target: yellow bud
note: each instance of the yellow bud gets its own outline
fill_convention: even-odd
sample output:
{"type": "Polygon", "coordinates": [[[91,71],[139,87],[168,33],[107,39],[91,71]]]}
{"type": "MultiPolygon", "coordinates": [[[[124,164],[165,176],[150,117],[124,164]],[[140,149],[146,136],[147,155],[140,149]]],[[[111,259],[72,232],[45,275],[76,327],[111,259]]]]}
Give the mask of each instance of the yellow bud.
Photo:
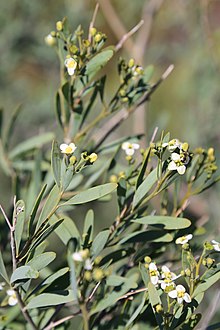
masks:
{"type": "Polygon", "coordinates": [[[155,309],[157,313],[162,313],[163,311],[163,306],[161,304],[157,304],[159,305],[156,305],[155,309]]]}
{"type": "Polygon", "coordinates": [[[95,268],[93,272],[93,276],[92,274],[94,280],[98,282],[102,280],[104,276],[104,273],[102,269],[100,268],[95,268]]]}
{"type": "Polygon", "coordinates": [[[63,25],[62,21],[58,21],[56,24],[56,28],[58,31],[62,31],[63,29],[63,25]]]}
{"type": "Polygon", "coordinates": [[[121,178],[125,178],[125,172],[124,171],[120,171],[118,175],[120,179],[121,178]]]}
{"type": "Polygon", "coordinates": [[[97,160],[98,156],[96,153],[91,153],[93,154],[89,155],[89,159],[90,163],[93,163],[97,160]]]}
{"type": "Polygon", "coordinates": [[[185,275],[185,271],[183,270],[182,269],[180,273],[182,277],[183,276],[185,275]]]}
{"type": "Polygon", "coordinates": [[[215,159],[214,152],[214,148],[209,148],[207,152],[209,160],[212,161],[216,160],[215,159]]]}
{"type": "Polygon", "coordinates": [[[117,183],[118,180],[116,175],[111,175],[109,179],[111,183],[117,183]]]}
{"type": "Polygon", "coordinates": [[[89,282],[90,280],[91,282],[92,276],[92,275],[90,271],[85,271],[84,276],[85,280],[89,282]]]}
{"type": "Polygon", "coordinates": [[[135,70],[136,73],[140,75],[143,74],[143,68],[139,66],[137,66],[135,70]]]}
{"type": "Polygon", "coordinates": [[[98,43],[102,40],[102,36],[101,33],[97,33],[94,38],[94,40],[97,44],[98,43]]]}
{"type": "Polygon", "coordinates": [[[123,97],[126,95],[126,91],[124,89],[120,89],[119,94],[122,98],[123,97]]]}
{"type": "Polygon", "coordinates": [[[88,39],[84,39],[83,41],[83,45],[87,48],[90,46],[90,43],[88,39]]]}
{"type": "Polygon", "coordinates": [[[124,103],[128,102],[129,98],[128,100],[128,97],[124,97],[120,100],[124,103]]]}
{"type": "Polygon", "coordinates": [[[188,267],[185,271],[186,276],[190,277],[191,273],[191,272],[189,268],[188,267]]]}
{"type": "Polygon", "coordinates": [[[149,264],[151,263],[152,259],[148,256],[147,255],[144,259],[145,262],[149,264]]]}
{"type": "Polygon", "coordinates": [[[85,250],[81,250],[80,253],[82,257],[84,260],[88,258],[89,256],[89,250],[87,249],[83,249],[85,250]]]}
{"type": "Polygon", "coordinates": [[[101,262],[102,258],[101,256],[97,256],[94,260],[94,264],[97,265],[101,262]]]}
{"type": "Polygon", "coordinates": [[[207,261],[206,258],[204,258],[202,259],[202,263],[205,267],[207,265],[207,261]]]}
{"type": "Polygon", "coordinates": [[[91,36],[95,36],[96,32],[97,32],[96,28],[92,27],[90,30],[90,32],[91,36]]]}
{"type": "Polygon", "coordinates": [[[134,66],[135,62],[133,58],[131,58],[128,63],[128,67],[131,68],[134,66]]]}
{"type": "Polygon", "coordinates": [[[79,50],[77,46],[75,45],[71,45],[69,49],[72,54],[77,54],[79,50]]]}
{"type": "Polygon", "coordinates": [[[77,161],[77,158],[75,156],[71,156],[69,160],[70,165],[74,165],[77,161]]]}
{"type": "Polygon", "coordinates": [[[184,142],[182,145],[182,150],[186,152],[188,150],[189,146],[187,142],[184,142]]]}
{"type": "Polygon", "coordinates": [[[127,154],[126,159],[127,161],[131,161],[132,160],[132,156],[128,155],[127,154]]]}
{"type": "Polygon", "coordinates": [[[52,46],[56,45],[56,38],[54,37],[50,34],[46,36],[44,40],[45,40],[45,42],[48,46],[52,46]]]}
{"type": "Polygon", "coordinates": [[[210,267],[212,266],[215,261],[214,259],[208,257],[206,260],[207,262],[207,266],[210,267]]]}

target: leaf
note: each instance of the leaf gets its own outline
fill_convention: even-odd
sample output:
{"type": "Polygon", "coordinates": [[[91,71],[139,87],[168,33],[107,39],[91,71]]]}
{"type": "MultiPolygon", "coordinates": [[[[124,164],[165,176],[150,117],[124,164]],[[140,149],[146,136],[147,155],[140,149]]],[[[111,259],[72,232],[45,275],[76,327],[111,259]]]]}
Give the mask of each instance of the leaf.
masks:
{"type": "Polygon", "coordinates": [[[11,176],[12,174],[11,164],[7,158],[7,157],[4,150],[1,138],[0,140],[0,165],[2,169],[7,176],[11,176]]]}
{"type": "Polygon", "coordinates": [[[156,312],[154,307],[157,305],[162,305],[159,294],[154,285],[150,282],[148,284],[148,288],[149,298],[152,308],[153,312],[154,312],[157,323],[160,329],[161,330],[163,330],[163,324],[162,326],[163,321],[162,316],[156,312]]]}
{"type": "Polygon", "coordinates": [[[70,270],[70,279],[71,287],[73,291],[74,296],[77,302],[78,302],[78,287],[76,275],[75,269],[75,265],[71,254],[69,253],[68,252],[68,256],[67,258],[70,270]]]}
{"type": "MultiPolygon", "coordinates": [[[[56,228],[55,231],[56,234],[61,240],[64,244],[66,246],[71,238],[76,238],[77,241],[80,241],[80,236],[79,232],[72,219],[67,216],[62,214],[63,220],[59,227],[56,228]]],[[[49,221],[50,224],[52,225],[57,223],[58,219],[56,216],[52,216],[49,221]]]]}
{"type": "Polygon", "coordinates": [[[43,197],[45,191],[47,187],[46,183],[41,190],[37,198],[33,208],[31,212],[28,226],[29,235],[32,235],[30,234],[34,232],[34,230],[33,225],[36,214],[41,201],[43,197]]]}
{"type": "Polygon", "coordinates": [[[39,271],[44,268],[52,262],[56,257],[56,253],[54,252],[46,252],[36,256],[27,263],[26,265],[31,267],[39,271]]]}
{"type": "Polygon", "coordinates": [[[214,275],[207,279],[202,283],[198,284],[198,285],[193,293],[192,297],[195,297],[201,293],[206,291],[208,289],[219,280],[220,280],[220,272],[215,273],[214,275]]]}
{"type": "Polygon", "coordinates": [[[118,184],[117,190],[118,202],[119,208],[121,212],[123,208],[126,200],[127,184],[126,180],[124,178],[120,178],[118,184]]]}
{"type": "Polygon", "coordinates": [[[0,108],[0,139],[2,139],[2,132],[3,124],[4,120],[3,122],[4,117],[3,119],[4,115],[4,111],[3,108],[0,108]]]}
{"type": "Polygon", "coordinates": [[[4,141],[4,147],[7,151],[10,141],[10,140],[13,134],[14,129],[16,122],[17,119],[22,109],[22,107],[23,106],[19,105],[12,114],[12,115],[9,120],[8,124],[6,128],[3,141],[4,141]]]}
{"type": "Polygon", "coordinates": [[[147,288],[150,281],[149,273],[146,269],[144,265],[141,263],[139,264],[139,268],[141,275],[142,279],[146,288],[147,288]]]}
{"type": "Polygon", "coordinates": [[[10,283],[9,278],[7,274],[7,273],[4,263],[1,251],[0,249],[0,274],[8,284],[10,283]]]}
{"type": "Polygon", "coordinates": [[[26,307],[28,309],[38,308],[42,307],[51,306],[55,306],[71,302],[74,302],[75,298],[72,290],[65,290],[61,292],[59,293],[61,294],[48,293],[44,293],[37,296],[30,300],[30,301],[26,307]]]}
{"type": "Polygon", "coordinates": [[[125,237],[121,240],[120,240],[119,244],[129,243],[144,242],[152,242],[152,241],[157,243],[164,242],[171,242],[173,239],[172,235],[168,234],[161,230],[150,230],[146,231],[140,230],[142,231],[137,231],[130,234],[125,237]]]}
{"type": "Polygon", "coordinates": [[[151,150],[150,146],[146,151],[145,153],[143,162],[139,173],[137,178],[136,185],[136,191],[138,187],[139,187],[143,180],[145,174],[149,159],[151,151],[151,150]]]}
{"type": "Polygon", "coordinates": [[[92,244],[91,248],[91,252],[94,258],[96,258],[104,248],[108,240],[110,234],[110,230],[106,229],[108,230],[101,231],[95,238],[92,244]]]}
{"type": "Polygon", "coordinates": [[[106,294],[104,298],[99,302],[93,310],[91,310],[91,315],[92,315],[108,308],[109,307],[113,306],[117,303],[118,299],[128,292],[128,291],[137,287],[137,283],[136,282],[138,277],[137,274],[134,274],[128,278],[126,278],[124,282],[121,286],[120,290],[115,290],[111,292],[106,294]]]}
{"type": "Polygon", "coordinates": [[[48,277],[48,278],[43,281],[43,284],[46,285],[53,283],[54,281],[66,274],[70,270],[69,267],[64,267],[48,277]]]}
{"type": "Polygon", "coordinates": [[[148,83],[149,81],[152,77],[154,72],[154,66],[152,65],[150,65],[146,67],[144,71],[143,79],[145,83],[148,83]]]}
{"type": "Polygon", "coordinates": [[[84,241],[83,246],[84,250],[88,245],[91,240],[93,240],[93,236],[94,222],[94,213],[92,209],[89,209],[87,213],[84,222],[83,235],[84,241]]]}
{"type": "Polygon", "coordinates": [[[66,202],[60,205],[61,206],[72,205],[83,204],[91,201],[96,200],[112,192],[117,188],[117,184],[115,183],[105,183],[107,184],[100,185],[89,189],[85,191],[79,193],[71,198],[66,202]]]}
{"type": "Polygon", "coordinates": [[[170,230],[176,230],[186,228],[188,228],[191,224],[190,220],[189,220],[185,218],[180,218],[168,216],[145,216],[145,217],[134,219],[136,220],[132,220],[132,222],[141,224],[146,225],[157,225],[163,229],[170,230]]]}
{"type": "Polygon", "coordinates": [[[136,208],[145,198],[150,190],[157,181],[157,168],[154,169],[154,170],[149,173],[145,179],[140,185],[136,191],[134,197],[133,204],[133,208],[136,208]]]}
{"type": "Polygon", "coordinates": [[[219,322],[217,323],[216,323],[207,327],[206,330],[219,330],[220,328],[220,322],[219,322]]]}
{"type": "Polygon", "coordinates": [[[17,145],[9,154],[9,158],[13,160],[15,158],[23,154],[40,147],[44,144],[45,144],[52,141],[54,137],[54,134],[50,132],[51,133],[40,134],[42,135],[35,136],[17,145]]]}
{"type": "Polygon", "coordinates": [[[58,204],[60,200],[61,196],[59,189],[57,185],[54,185],[54,186],[50,192],[49,196],[48,197],[40,214],[36,227],[36,232],[40,226],[41,226],[43,222],[50,218],[50,217],[55,211],[58,204]]]}
{"type": "Polygon", "coordinates": [[[51,161],[52,169],[55,181],[58,187],[60,188],[61,184],[61,166],[60,151],[58,145],[59,144],[55,141],[53,141],[51,155],[51,161]]]}
{"type": "Polygon", "coordinates": [[[13,223],[15,223],[15,230],[14,234],[16,250],[16,255],[20,254],[19,253],[19,249],[22,237],[23,229],[24,229],[25,215],[25,205],[23,200],[18,200],[15,206],[15,208],[13,214],[13,223]]]}
{"type": "Polygon", "coordinates": [[[39,277],[39,272],[30,266],[29,266],[25,265],[27,266],[22,266],[18,268],[13,272],[11,277],[10,282],[13,283],[16,281],[26,279],[31,279],[31,278],[35,279],[39,277]]]}
{"type": "Polygon", "coordinates": [[[60,95],[58,91],[56,94],[56,112],[57,120],[61,127],[62,129],[63,127],[62,117],[61,104],[60,95]]]}
{"type": "Polygon", "coordinates": [[[88,77],[88,80],[90,80],[103,68],[112,57],[114,55],[114,51],[111,49],[106,49],[96,55],[90,60],[86,66],[86,72],[85,72],[88,77]]]}
{"type": "Polygon", "coordinates": [[[129,327],[139,315],[140,313],[141,315],[141,312],[145,304],[146,298],[146,294],[145,292],[142,296],[142,299],[140,303],[134,312],[131,316],[126,325],[126,330],[127,328],[128,327],[129,327]]]}

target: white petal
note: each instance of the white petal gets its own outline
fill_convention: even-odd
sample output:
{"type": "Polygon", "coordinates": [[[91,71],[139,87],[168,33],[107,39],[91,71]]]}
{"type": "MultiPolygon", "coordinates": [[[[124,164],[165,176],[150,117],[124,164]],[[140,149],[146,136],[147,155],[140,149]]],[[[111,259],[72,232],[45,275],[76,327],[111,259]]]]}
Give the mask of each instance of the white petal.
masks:
{"type": "Polygon", "coordinates": [[[122,149],[125,150],[127,150],[129,148],[130,144],[129,142],[124,142],[122,145],[122,149]]]}
{"type": "Polygon", "coordinates": [[[186,292],[183,298],[185,302],[190,303],[191,302],[191,298],[189,294],[187,293],[186,292]]]}
{"type": "Polygon", "coordinates": [[[178,293],[178,291],[183,292],[185,292],[186,291],[184,286],[182,285],[177,285],[176,289],[177,291],[178,293]]]}
{"type": "Polygon", "coordinates": [[[69,68],[68,66],[67,70],[69,75],[72,76],[74,74],[75,70],[75,68],[69,68]]]}
{"type": "Polygon", "coordinates": [[[78,252],[76,252],[72,254],[72,257],[74,261],[77,261],[82,262],[83,260],[82,255],[78,252]]]}
{"type": "Polygon", "coordinates": [[[64,143],[60,145],[60,149],[61,151],[65,151],[65,150],[68,146],[68,145],[64,143]]]}
{"type": "Polygon", "coordinates": [[[152,284],[156,285],[157,284],[159,279],[158,276],[150,276],[150,277],[152,284]]]}
{"type": "Polygon", "coordinates": [[[172,171],[170,170],[176,170],[177,168],[176,163],[173,161],[171,161],[168,165],[168,170],[172,171]]]}
{"type": "Polygon", "coordinates": [[[134,153],[135,152],[134,149],[129,148],[125,150],[125,153],[130,156],[132,156],[134,153]]]}
{"type": "Polygon", "coordinates": [[[180,159],[180,155],[176,153],[172,153],[171,155],[171,159],[174,161],[179,161],[180,159]]]}
{"type": "Polygon", "coordinates": [[[84,269],[88,270],[92,270],[92,264],[90,259],[86,259],[85,262],[84,269]]]}
{"type": "Polygon", "coordinates": [[[186,235],[187,240],[191,240],[193,236],[192,234],[187,234],[189,235],[186,235]]]}
{"type": "Polygon", "coordinates": [[[164,147],[168,146],[168,143],[164,143],[163,142],[162,147],[164,147]]]}
{"type": "Polygon", "coordinates": [[[149,269],[150,271],[153,270],[157,270],[157,267],[155,263],[151,262],[149,265],[149,269]]]}
{"type": "Polygon", "coordinates": [[[164,291],[167,285],[164,281],[162,282],[161,283],[161,287],[164,291]]]}
{"type": "Polygon", "coordinates": [[[173,290],[168,293],[169,297],[173,298],[177,298],[177,291],[175,290],[173,290]]]}
{"type": "Polygon", "coordinates": [[[214,244],[219,244],[216,240],[212,240],[211,243],[214,244]]]}
{"type": "Polygon", "coordinates": [[[179,304],[182,304],[183,300],[183,298],[179,298],[178,296],[177,301],[179,304]]]}
{"type": "Polygon", "coordinates": [[[162,272],[165,273],[169,273],[170,271],[168,267],[164,265],[163,267],[162,265],[162,272]]]}
{"type": "Polygon", "coordinates": [[[8,300],[8,304],[11,306],[15,306],[17,303],[17,298],[12,296],[10,296],[10,298],[8,300]]]}
{"type": "Polygon", "coordinates": [[[139,149],[140,147],[140,145],[136,143],[133,143],[132,146],[134,149],[139,149]]]}
{"type": "Polygon", "coordinates": [[[70,143],[69,146],[70,147],[71,147],[73,151],[75,151],[77,147],[76,147],[74,143],[70,143]]]}
{"type": "Polygon", "coordinates": [[[185,165],[180,165],[182,166],[178,166],[177,169],[178,173],[181,175],[183,175],[185,173],[186,169],[185,165]]]}

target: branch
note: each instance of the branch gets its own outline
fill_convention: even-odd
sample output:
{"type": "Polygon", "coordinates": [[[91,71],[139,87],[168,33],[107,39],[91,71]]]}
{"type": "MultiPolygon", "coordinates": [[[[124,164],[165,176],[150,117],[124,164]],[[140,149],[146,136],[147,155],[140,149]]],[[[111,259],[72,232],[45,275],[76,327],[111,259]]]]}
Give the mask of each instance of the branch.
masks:
{"type": "Polygon", "coordinates": [[[11,225],[9,220],[1,204],[0,205],[0,209],[3,215],[10,230],[12,229],[12,225],[11,225]]]}
{"type": "Polygon", "coordinates": [[[127,40],[129,38],[140,29],[140,27],[144,24],[144,20],[141,20],[137,25],[132,28],[129,32],[123,35],[123,36],[115,47],[116,52],[117,51],[121,49],[124,44],[127,40]]]}
{"type": "Polygon", "coordinates": [[[94,25],[98,11],[99,7],[99,4],[97,3],[94,11],[92,19],[90,23],[89,28],[88,40],[91,42],[91,36],[92,38],[91,34],[91,30],[94,26],[94,25]]]}

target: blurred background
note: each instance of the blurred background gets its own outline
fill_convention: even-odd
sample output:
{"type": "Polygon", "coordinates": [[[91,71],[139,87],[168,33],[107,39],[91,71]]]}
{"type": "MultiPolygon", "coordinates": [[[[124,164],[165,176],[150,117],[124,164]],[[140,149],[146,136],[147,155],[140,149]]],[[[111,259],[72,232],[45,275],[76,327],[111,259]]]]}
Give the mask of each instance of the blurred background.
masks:
{"type": "MultiPolygon", "coordinates": [[[[161,130],[170,131],[173,138],[177,137],[183,141],[187,141],[193,148],[198,146],[205,147],[213,146],[216,151],[217,162],[220,167],[220,155],[219,151],[220,137],[219,122],[220,100],[220,0],[215,0],[99,0],[100,6],[95,25],[97,29],[104,32],[108,37],[108,44],[117,44],[124,34],[130,30],[144,18],[144,25],[125,43],[121,51],[117,55],[128,59],[134,57],[140,65],[145,66],[152,64],[156,68],[151,82],[156,82],[170,64],[174,64],[174,71],[155,93],[150,102],[122,127],[119,136],[127,129],[134,133],[145,132],[149,141],[156,125],[161,130]]],[[[53,30],[57,21],[67,16],[74,30],[80,23],[86,31],[94,11],[96,2],[92,0],[39,0],[35,1],[23,0],[0,1],[0,52],[1,56],[0,75],[0,106],[6,110],[6,117],[10,115],[17,105],[22,104],[23,110],[18,123],[13,141],[22,141],[38,132],[57,130],[54,108],[54,98],[56,90],[59,85],[59,65],[57,57],[53,49],[48,47],[44,41],[45,36],[53,30]]],[[[209,219],[206,224],[208,239],[219,239],[220,231],[219,219],[220,209],[219,197],[220,193],[220,188],[219,185],[201,196],[191,203],[193,207],[192,212],[197,218],[201,216],[201,225],[209,219]]],[[[9,180],[0,172],[0,183],[1,203],[7,207],[7,202],[11,200],[9,180]]],[[[108,67],[109,91],[113,90],[116,77],[116,58],[108,67]]],[[[213,300],[211,292],[208,299],[213,300]]]]}

